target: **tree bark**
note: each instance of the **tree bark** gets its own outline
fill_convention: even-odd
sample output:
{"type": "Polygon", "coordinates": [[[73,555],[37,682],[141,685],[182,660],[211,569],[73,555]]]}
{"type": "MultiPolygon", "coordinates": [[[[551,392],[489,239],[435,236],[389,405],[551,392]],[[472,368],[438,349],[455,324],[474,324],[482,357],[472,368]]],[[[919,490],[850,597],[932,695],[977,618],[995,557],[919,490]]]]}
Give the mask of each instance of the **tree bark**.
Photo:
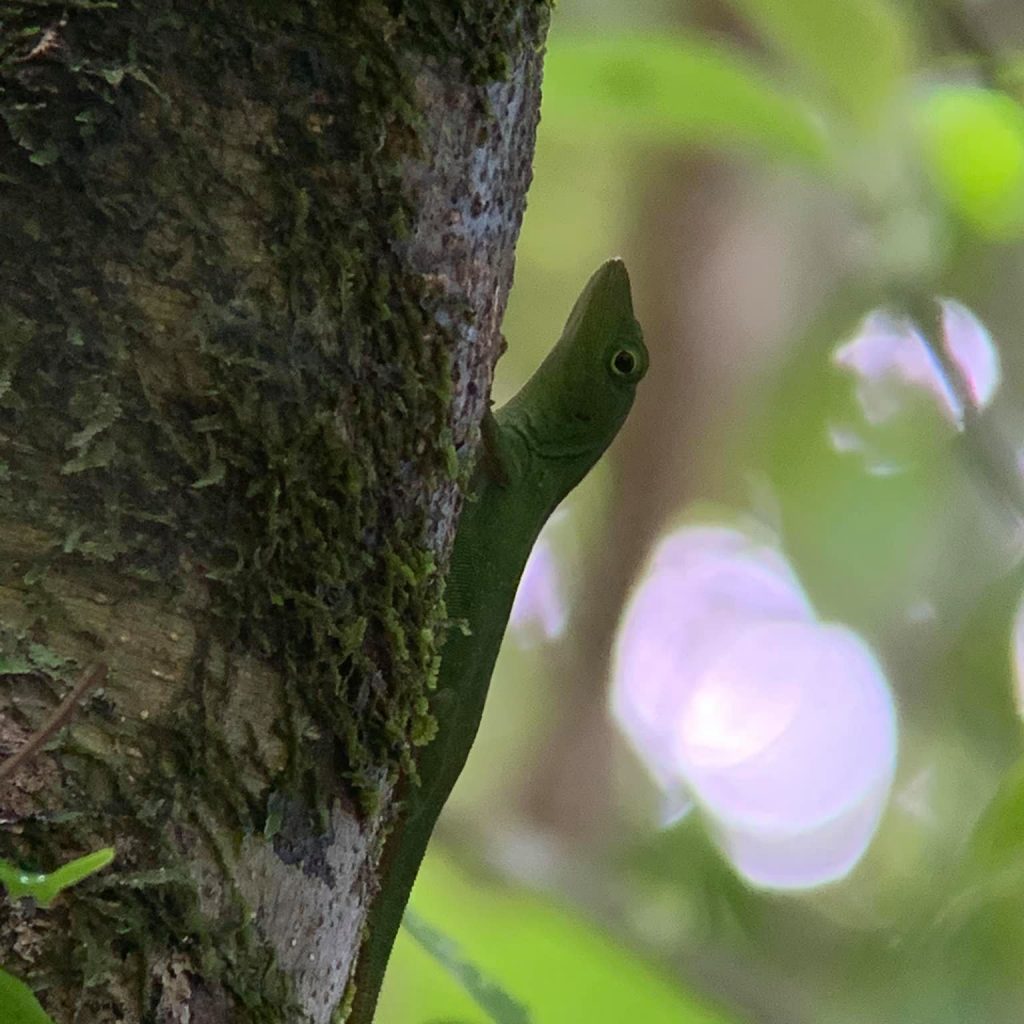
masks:
{"type": "Polygon", "coordinates": [[[70,891],[50,910],[0,903],[0,965],[29,982],[57,1022],[317,1022],[344,1020],[347,986],[392,807],[391,788],[431,733],[429,694],[444,626],[443,569],[495,362],[533,150],[547,0],[465,4],[444,0],[0,1],[0,758],[16,753],[90,665],[108,672],[55,742],[0,784],[0,857],[40,871],[100,846],[116,846],[115,865],[70,891]]]}

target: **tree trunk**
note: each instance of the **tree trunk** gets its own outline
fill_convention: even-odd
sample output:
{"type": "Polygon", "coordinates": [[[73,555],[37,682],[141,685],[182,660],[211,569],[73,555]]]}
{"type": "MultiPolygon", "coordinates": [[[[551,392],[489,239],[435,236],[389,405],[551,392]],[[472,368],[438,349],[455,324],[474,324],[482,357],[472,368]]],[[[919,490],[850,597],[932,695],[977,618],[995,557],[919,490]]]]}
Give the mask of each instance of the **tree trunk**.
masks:
{"type": "Polygon", "coordinates": [[[90,665],[109,670],[58,739],[0,786],[0,857],[40,871],[100,846],[116,846],[114,866],[66,893],[51,910],[0,902],[0,965],[29,982],[57,1022],[318,1022],[341,1020],[395,781],[432,733],[428,698],[444,623],[442,572],[495,361],[533,149],[547,0],[462,4],[444,0],[0,1],[0,758],[18,751],[90,665]]]}

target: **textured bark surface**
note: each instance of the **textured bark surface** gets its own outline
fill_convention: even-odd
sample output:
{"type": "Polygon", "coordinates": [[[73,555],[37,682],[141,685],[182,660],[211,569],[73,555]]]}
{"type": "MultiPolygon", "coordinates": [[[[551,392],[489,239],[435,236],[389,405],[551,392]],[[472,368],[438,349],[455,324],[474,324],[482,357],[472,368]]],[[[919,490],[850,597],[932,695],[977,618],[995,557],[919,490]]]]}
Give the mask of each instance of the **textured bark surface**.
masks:
{"type": "Polygon", "coordinates": [[[442,573],[458,510],[460,470],[471,457],[495,359],[532,158],[547,2],[530,0],[465,5],[447,0],[49,3],[0,3],[0,757],[11,755],[50,715],[85,666],[104,663],[110,672],[57,741],[0,787],[0,857],[40,870],[102,845],[117,846],[115,866],[70,892],[51,910],[0,903],[0,964],[30,983],[58,1022],[340,1021],[395,779],[431,734],[429,695],[444,624],[442,573]]]}

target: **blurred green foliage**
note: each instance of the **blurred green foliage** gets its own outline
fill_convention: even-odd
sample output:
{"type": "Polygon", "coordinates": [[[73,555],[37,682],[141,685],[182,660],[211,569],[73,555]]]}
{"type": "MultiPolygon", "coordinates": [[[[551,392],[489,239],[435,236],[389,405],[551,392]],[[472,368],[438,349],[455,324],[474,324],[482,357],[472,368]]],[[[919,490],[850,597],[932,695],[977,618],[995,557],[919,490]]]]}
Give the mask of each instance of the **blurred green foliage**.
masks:
{"type": "Polygon", "coordinates": [[[876,117],[898,86],[910,56],[909,29],[896,6],[883,0],[845,0],[840,4],[814,0],[734,0],[734,6],[795,70],[806,75],[807,88],[812,94],[822,87],[837,113],[850,115],[861,121],[876,117]]]}
{"type": "Polygon", "coordinates": [[[1024,109],[1007,94],[985,89],[947,86],[936,90],[922,103],[921,115],[924,143],[924,154],[942,197],[976,230],[996,238],[1020,234],[1024,227],[1024,109]]]}
{"type": "Polygon", "coordinates": [[[415,911],[408,908],[403,919],[403,925],[409,935],[446,970],[474,1000],[494,1024],[530,1024],[530,1014],[526,1008],[497,985],[482,975],[473,963],[466,959],[452,940],[431,928],[415,911]]]}
{"type": "MultiPolygon", "coordinates": [[[[444,921],[445,941],[454,941],[478,973],[525,1005],[535,1024],[560,1024],[567,1021],[618,1024],[631,1018],[652,1024],[727,1024],[731,1019],[696,998],[685,996],[675,985],[575,915],[544,900],[499,888],[462,872],[436,854],[424,862],[413,903],[415,928],[444,921]]],[[[413,1024],[454,1019],[470,1024],[513,1021],[504,998],[505,1016],[489,1015],[454,977],[438,969],[437,960],[404,930],[393,954],[394,966],[382,997],[381,1019],[393,1024],[413,1024]]]]}
{"type": "Polygon", "coordinates": [[[640,144],[707,144],[756,146],[776,155],[821,164],[828,153],[819,126],[806,102],[785,92],[741,53],[697,39],[678,36],[597,37],[569,39],[548,54],[545,70],[545,117],[549,131],[570,131],[577,139],[592,138],[594,146],[610,141],[640,144]]]}
{"type": "MultiPolygon", "coordinates": [[[[946,295],[965,301],[1006,344],[1020,333],[1024,245],[1024,17],[1019,5],[885,0],[749,0],[612,3],[563,0],[553,16],[533,185],[506,324],[511,350],[499,366],[494,397],[507,399],[546,353],[588,271],[610,253],[625,250],[652,354],[652,371],[626,435],[573,502],[575,553],[564,558],[575,596],[566,641],[528,652],[507,641],[476,748],[412,900],[418,915],[455,947],[473,969],[543,1021],[751,1020],[780,1022],[1016,1022],[1024,996],[1024,749],[1014,695],[1011,630],[1024,587],[1018,499],[991,468],[1024,443],[1024,355],[1010,343],[1002,348],[1004,383],[979,432],[938,434],[933,421],[905,421],[877,438],[876,464],[829,441],[854,408],[851,382],[832,365],[832,354],[874,307],[921,310],[923,296],[946,295]],[[611,634],[596,608],[620,592],[618,556],[635,574],[656,531],[686,512],[681,496],[744,512],[775,530],[821,615],[857,628],[877,647],[897,695],[901,727],[900,766],[889,810],[868,855],[849,879],[817,892],[783,896],[750,891],[733,875],[693,816],[669,832],[657,831],[651,788],[624,749],[595,746],[562,777],[544,775],[588,717],[581,702],[603,704],[611,634]],[[611,774],[615,806],[598,803],[597,822],[536,816],[536,802],[576,786],[583,805],[611,774]],[[623,494],[623,479],[652,494],[635,550],[621,542],[646,495],[623,494]],[[716,322],[750,337],[744,350],[708,332],[716,322]],[[993,438],[1006,448],[986,459],[979,448],[993,438]],[[732,393],[704,389],[729,376],[732,393]],[[539,826],[556,837],[537,849],[539,826]],[[439,853],[446,836],[458,860],[439,853]],[[667,433],[683,421],[696,433],[667,433]]],[[[490,1020],[444,964],[404,934],[389,973],[382,1018],[393,1024],[490,1020]]]]}

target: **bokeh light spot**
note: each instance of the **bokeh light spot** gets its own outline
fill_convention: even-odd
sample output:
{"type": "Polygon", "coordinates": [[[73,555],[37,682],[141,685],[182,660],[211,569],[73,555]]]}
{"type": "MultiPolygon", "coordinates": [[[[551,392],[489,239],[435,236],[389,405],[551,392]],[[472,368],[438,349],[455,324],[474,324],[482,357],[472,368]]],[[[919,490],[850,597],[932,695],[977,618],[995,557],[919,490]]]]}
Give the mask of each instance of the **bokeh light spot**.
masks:
{"type": "Polygon", "coordinates": [[[968,308],[952,299],[940,300],[943,352],[961,380],[951,383],[939,358],[929,347],[915,322],[883,310],[874,310],[865,317],[854,336],[837,347],[832,355],[833,364],[853,377],[853,409],[847,418],[828,424],[829,438],[836,452],[861,454],[869,473],[888,476],[906,468],[933,449],[943,446],[953,433],[963,429],[965,411],[961,395],[965,394],[978,410],[991,403],[1002,379],[999,352],[988,330],[968,308]]]}
{"type": "Polygon", "coordinates": [[[762,752],[786,730],[798,708],[799,696],[792,680],[780,679],[778,687],[766,689],[755,674],[732,675],[722,672],[717,663],[704,674],[683,713],[680,732],[680,742],[689,764],[720,767],[736,764],[762,752]]]}
{"type": "MultiPolygon", "coordinates": [[[[546,528],[537,539],[525,566],[510,613],[509,626],[521,646],[529,647],[539,642],[551,642],[564,634],[568,621],[568,605],[560,566],[552,540],[550,529],[546,528]]],[[[563,517],[557,514],[548,523],[555,526],[563,517]]]]}
{"type": "Polygon", "coordinates": [[[867,644],[847,627],[819,622],[793,571],[778,550],[732,528],[688,527],[669,535],[658,545],[624,615],[615,650],[611,702],[614,719],[663,795],[666,821],[678,817],[686,810],[685,792],[699,806],[714,839],[739,873],[755,886],[784,889],[812,887],[842,877],[857,863],[872,838],[889,796],[897,753],[897,719],[884,673],[867,644]]]}

